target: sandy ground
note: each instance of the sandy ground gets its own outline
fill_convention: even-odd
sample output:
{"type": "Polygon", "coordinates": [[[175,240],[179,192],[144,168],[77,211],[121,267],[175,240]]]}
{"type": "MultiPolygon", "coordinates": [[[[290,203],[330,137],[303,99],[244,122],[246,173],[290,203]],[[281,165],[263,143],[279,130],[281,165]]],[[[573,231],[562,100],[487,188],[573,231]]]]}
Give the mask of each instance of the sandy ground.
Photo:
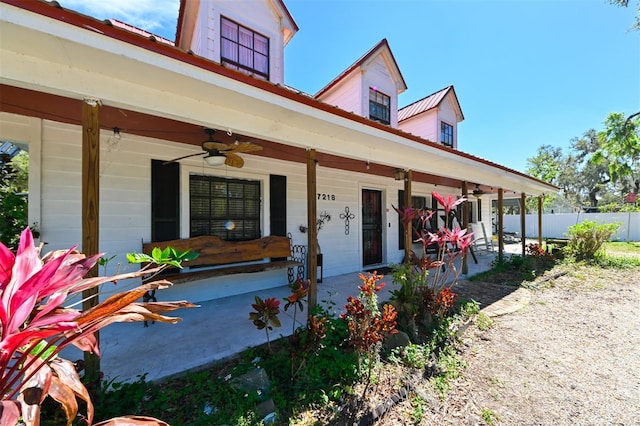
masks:
{"type": "MultiPolygon", "coordinates": [[[[485,332],[471,326],[464,335],[461,354],[466,366],[462,376],[452,383],[452,388],[444,400],[433,397],[419,424],[436,425],[640,425],[640,270],[616,271],[574,267],[564,276],[543,283],[532,289],[531,302],[517,312],[495,318],[494,325],[485,332]]],[[[412,424],[410,414],[416,410],[409,398],[390,411],[378,424],[412,424]]]]}

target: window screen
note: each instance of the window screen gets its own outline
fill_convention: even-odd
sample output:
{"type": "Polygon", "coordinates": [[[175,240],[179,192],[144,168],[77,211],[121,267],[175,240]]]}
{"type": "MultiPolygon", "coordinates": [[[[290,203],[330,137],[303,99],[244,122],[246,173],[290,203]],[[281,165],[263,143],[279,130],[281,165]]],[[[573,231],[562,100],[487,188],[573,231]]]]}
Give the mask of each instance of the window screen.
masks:
{"type": "Polygon", "coordinates": [[[260,223],[261,199],[260,181],[254,181],[207,176],[193,175],[190,178],[190,236],[212,235],[217,236],[225,240],[234,241],[254,239],[261,237],[260,223]]]}

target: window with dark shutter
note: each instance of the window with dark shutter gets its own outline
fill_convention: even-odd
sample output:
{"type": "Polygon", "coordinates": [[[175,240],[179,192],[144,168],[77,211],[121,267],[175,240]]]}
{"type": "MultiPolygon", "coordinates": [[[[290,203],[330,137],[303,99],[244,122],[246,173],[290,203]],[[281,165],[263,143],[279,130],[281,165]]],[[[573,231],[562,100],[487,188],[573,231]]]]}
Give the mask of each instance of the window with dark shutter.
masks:
{"type": "Polygon", "coordinates": [[[287,236],[287,220],[286,185],[286,176],[270,175],[270,234],[278,236],[287,236]]]}

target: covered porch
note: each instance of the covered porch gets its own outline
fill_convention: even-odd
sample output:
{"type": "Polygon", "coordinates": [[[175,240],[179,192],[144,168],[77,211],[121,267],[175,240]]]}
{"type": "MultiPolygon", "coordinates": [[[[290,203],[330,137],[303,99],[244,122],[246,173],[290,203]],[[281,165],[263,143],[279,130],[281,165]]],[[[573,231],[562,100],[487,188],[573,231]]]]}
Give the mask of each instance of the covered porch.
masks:
{"type": "MultiPolygon", "coordinates": [[[[102,344],[101,368],[107,380],[114,379],[118,382],[136,381],[137,377],[146,374],[146,380],[160,380],[188,370],[197,370],[236,355],[248,348],[258,346],[266,342],[264,330],[257,330],[248,318],[255,295],[265,298],[270,297],[283,298],[291,295],[290,287],[284,286],[248,294],[239,295],[203,302],[197,308],[178,310],[175,314],[184,320],[174,325],[159,323],[145,327],[140,323],[112,325],[101,332],[102,344]]],[[[357,272],[326,278],[318,287],[318,299],[320,304],[328,308],[328,301],[334,302],[337,315],[346,303],[347,295],[357,295],[360,282],[357,272]]],[[[475,288],[483,283],[464,283],[464,279],[489,269],[497,254],[485,253],[478,256],[478,264],[471,262],[468,274],[459,276],[462,284],[451,289],[462,298],[471,293],[464,288],[475,288]]],[[[285,312],[281,309],[280,318],[283,326],[270,332],[273,340],[291,334],[293,322],[292,310],[285,312]]],[[[388,301],[391,290],[395,289],[390,272],[382,280],[386,285],[379,293],[379,301],[388,301]]],[[[496,294],[491,293],[481,306],[485,307],[500,302],[504,293],[496,294]]],[[[518,244],[510,244],[506,246],[507,254],[518,252],[518,244]]],[[[82,358],[82,352],[76,352],[64,354],[71,360],[82,358]]],[[[306,311],[296,319],[305,321],[306,311]]],[[[506,292],[518,290],[514,288],[507,288],[506,292]]]]}

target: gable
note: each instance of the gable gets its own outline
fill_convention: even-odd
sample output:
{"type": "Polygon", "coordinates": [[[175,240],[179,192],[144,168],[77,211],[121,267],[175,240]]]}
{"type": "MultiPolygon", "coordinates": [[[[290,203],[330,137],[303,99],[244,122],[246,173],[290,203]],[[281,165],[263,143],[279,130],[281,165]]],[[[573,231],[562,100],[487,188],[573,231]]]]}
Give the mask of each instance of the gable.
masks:
{"type": "Polygon", "coordinates": [[[384,62],[385,66],[388,70],[388,74],[392,77],[395,83],[395,92],[388,95],[398,95],[406,90],[407,86],[388,44],[387,40],[384,39],[366,53],[353,64],[335,78],[328,84],[316,93],[314,97],[318,99],[323,99],[324,95],[338,86],[351,74],[359,70],[365,70],[378,60],[381,57],[384,62]]]}
{"type": "Polygon", "coordinates": [[[216,62],[224,64],[232,69],[280,84],[284,83],[284,47],[298,29],[281,0],[271,0],[253,1],[250,8],[244,2],[209,0],[181,0],[177,31],[176,45],[182,49],[216,62]],[[244,34],[254,38],[253,55],[244,55],[234,54],[234,45],[238,43],[239,36],[233,32],[244,34]],[[226,39],[227,56],[223,51],[223,38],[224,28],[232,35],[226,39]],[[224,18],[226,27],[221,23],[224,18]]]}
{"type": "MultiPolygon", "coordinates": [[[[202,11],[208,8],[218,7],[225,9],[224,4],[238,7],[238,9],[247,10],[241,3],[237,2],[206,0],[180,0],[180,5],[177,24],[175,45],[182,47],[192,45],[194,34],[196,30],[198,21],[202,15],[202,11]]],[[[283,46],[287,44],[299,29],[295,21],[282,0],[263,0],[262,2],[254,1],[251,9],[264,10],[265,6],[271,11],[272,15],[271,22],[276,22],[281,32],[284,43],[283,46]]],[[[245,14],[249,16],[260,16],[260,13],[254,15],[253,11],[245,14]]]]}

